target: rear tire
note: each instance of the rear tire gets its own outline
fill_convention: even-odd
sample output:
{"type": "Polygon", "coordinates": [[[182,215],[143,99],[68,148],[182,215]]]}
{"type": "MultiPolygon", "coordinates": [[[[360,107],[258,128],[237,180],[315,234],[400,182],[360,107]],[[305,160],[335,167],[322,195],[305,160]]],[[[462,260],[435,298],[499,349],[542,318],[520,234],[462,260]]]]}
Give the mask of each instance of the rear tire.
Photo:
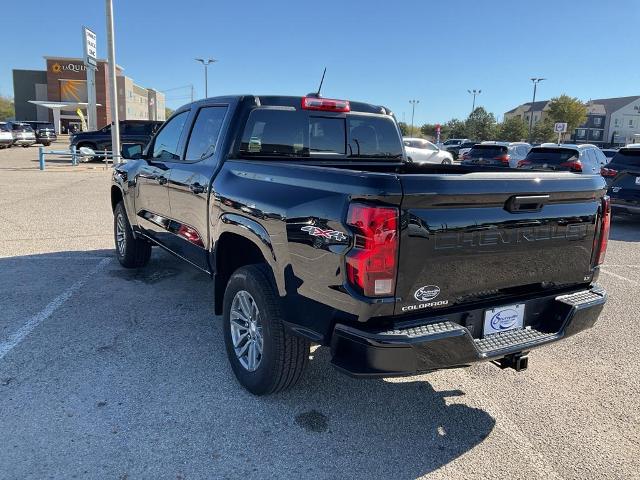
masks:
{"type": "Polygon", "coordinates": [[[133,231],[129,222],[123,202],[121,200],[117,205],[114,211],[114,238],[116,250],[116,255],[121,265],[126,268],[139,268],[145,266],[149,261],[151,254],[152,247],[149,242],[141,238],[137,238],[133,235],[133,231]]]}
{"type": "Polygon", "coordinates": [[[239,383],[250,392],[256,395],[272,394],[290,388],[298,382],[309,360],[310,346],[309,340],[295,335],[286,329],[280,300],[273,282],[271,272],[268,266],[261,264],[241,267],[233,273],[227,285],[224,297],[223,312],[225,346],[232,369],[239,383]],[[253,358],[250,356],[253,347],[253,358]]]}
{"type": "Polygon", "coordinates": [[[452,164],[452,160],[448,158],[444,158],[446,159],[443,159],[442,164],[445,165],[450,165],[452,164]]]}

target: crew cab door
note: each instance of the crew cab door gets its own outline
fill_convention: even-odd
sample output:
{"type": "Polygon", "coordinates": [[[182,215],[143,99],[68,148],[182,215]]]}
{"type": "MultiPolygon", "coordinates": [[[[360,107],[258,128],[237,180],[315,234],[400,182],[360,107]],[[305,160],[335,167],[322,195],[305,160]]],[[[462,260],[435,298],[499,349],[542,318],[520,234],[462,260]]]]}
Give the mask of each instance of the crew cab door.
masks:
{"type": "Polygon", "coordinates": [[[172,162],[179,159],[179,146],[189,111],[184,111],[171,118],[163,127],[155,138],[146,155],[146,165],[142,166],[136,177],[136,185],[135,208],[139,226],[144,230],[146,234],[163,244],[167,244],[170,238],[169,230],[171,219],[171,213],[167,186],[172,162]]]}
{"type": "Polygon", "coordinates": [[[220,155],[216,148],[219,142],[220,134],[228,109],[228,105],[206,105],[191,114],[194,118],[189,132],[185,133],[186,145],[182,158],[171,163],[171,171],[168,185],[169,199],[173,224],[169,227],[173,234],[169,239],[169,248],[174,252],[198,267],[209,271],[208,256],[209,246],[209,220],[208,205],[210,183],[219,163],[220,155]]]}

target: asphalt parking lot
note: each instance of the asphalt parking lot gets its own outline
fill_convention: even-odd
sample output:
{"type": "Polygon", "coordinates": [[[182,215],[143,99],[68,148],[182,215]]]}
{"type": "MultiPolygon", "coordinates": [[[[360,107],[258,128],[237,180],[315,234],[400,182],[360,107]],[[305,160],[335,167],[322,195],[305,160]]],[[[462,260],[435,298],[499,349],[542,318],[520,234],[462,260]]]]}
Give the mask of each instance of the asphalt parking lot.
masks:
{"type": "Polygon", "coordinates": [[[490,364],[399,379],[353,380],[332,369],[326,349],[316,349],[306,375],[294,390],[265,398],[252,397],[237,384],[225,359],[220,318],[213,315],[212,283],[206,276],[158,250],[149,266],[139,271],[124,271],[113,256],[112,223],[108,192],[110,173],[99,164],[71,165],[52,161],[44,173],[37,170],[37,148],[0,150],[0,479],[137,478],[438,478],[640,479],[640,352],[637,323],[640,310],[640,221],[615,217],[606,262],[600,280],[611,296],[597,327],[571,339],[533,352],[526,372],[502,371],[490,364]]]}

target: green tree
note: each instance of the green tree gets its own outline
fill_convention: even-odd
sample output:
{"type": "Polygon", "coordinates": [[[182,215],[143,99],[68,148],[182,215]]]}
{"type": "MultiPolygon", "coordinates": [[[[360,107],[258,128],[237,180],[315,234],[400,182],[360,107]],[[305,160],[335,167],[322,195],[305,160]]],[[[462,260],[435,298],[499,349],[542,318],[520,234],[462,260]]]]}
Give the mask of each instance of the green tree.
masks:
{"type": "Polygon", "coordinates": [[[479,141],[495,139],[496,134],[496,123],[495,116],[491,113],[487,112],[483,107],[477,107],[469,116],[465,122],[466,132],[469,137],[479,141]]]}
{"type": "Polygon", "coordinates": [[[499,140],[510,141],[519,141],[526,140],[528,136],[528,126],[524,120],[520,117],[512,117],[505,120],[497,126],[497,136],[499,140]]]}
{"type": "Polygon", "coordinates": [[[410,128],[405,122],[398,122],[398,125],[400,129],[402,136],[409,136],[409,132],[410,128]]]}
{"type": "Polygon", "coordinates": [[[15,107],[13,99],[9,97],[1,96],[0,94],[0,120],[4,120],[13,119],[15,116],[15,107]]]}
{"type": "Polygon", "coordinates": [[[562,122],[567,123],[567,134],[571,134],[576,128],[585,123],[587,116],[587,106],[577,98],[564,94],[551,99],[548,106],[548,111],[545,120],[549,119],[551,124],[558,122],[562,122]]]}
{"type": "Polygon", "coordinates": [[[165,107],[165,119],[167,119],[173,114],[174,110],[168,107],[165,107]]]}
{"type": "Polygon", "coordinates": [[[465,122],[455,118],[448,121],[443,127],[443,133],[441,134],[443,138],[463,138],[467,136],[467,128],[465,122]],[[446,130],[446,135],[444,133],[446,130]]]}
{"type": "Polygon", "coordinates": [[[532,131],[532,138],[534,142],[544,143],[545,142],[557,141],[557,135],[554,131],[554,121],[549,116],[545,116],[543,120],[538,122],[533,126],[532,131]]]}

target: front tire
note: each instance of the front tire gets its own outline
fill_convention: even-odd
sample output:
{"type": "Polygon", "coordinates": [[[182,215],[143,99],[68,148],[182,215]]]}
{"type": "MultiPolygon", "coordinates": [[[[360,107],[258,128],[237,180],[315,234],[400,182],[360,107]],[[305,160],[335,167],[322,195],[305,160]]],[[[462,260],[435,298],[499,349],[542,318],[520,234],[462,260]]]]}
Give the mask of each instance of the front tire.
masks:
{"type": "Polygon", "coordinates": [[[226,288],[223,307],[224,337],[227,354],[233,371],[240,384],[252,394],[261,395],[274,393],[290,388],[298,382],[308,362],[311,343],[306,339],[293,334],[285,328],[280,298],[277,293],[269,268],[265,265],[249,265],[236,270],[231,277],[226,288]]]}
{"type": "Polygon", "coordinates": [[[152,247],[150,243],[143,239],[137,238],[133,235],[133,231],[127,217],[125,207],[121,200],[117,205],[114,211],[114,237],[117,257],[121,265],[126,268],[139,268],[144,266],[149,262],[152,247]]]}

